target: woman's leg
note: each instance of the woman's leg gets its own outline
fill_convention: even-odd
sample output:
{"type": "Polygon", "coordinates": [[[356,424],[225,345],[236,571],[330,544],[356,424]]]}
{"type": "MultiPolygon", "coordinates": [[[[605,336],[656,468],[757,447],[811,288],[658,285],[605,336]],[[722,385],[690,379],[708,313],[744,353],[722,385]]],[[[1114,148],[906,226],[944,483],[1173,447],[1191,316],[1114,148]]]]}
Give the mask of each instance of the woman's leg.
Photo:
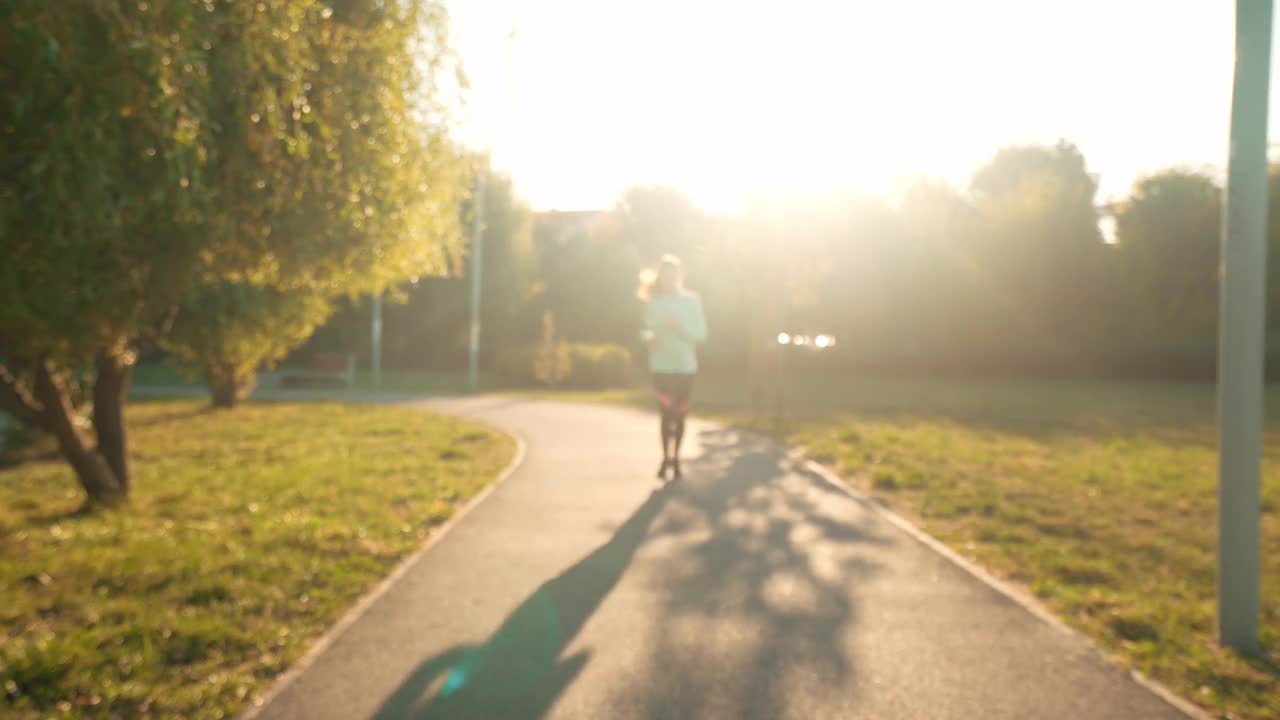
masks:
{"type": "Polygon", "coordinates": [[[660,415],[660,433],[662,445],[663,459],[658,472],[658,477],[664,477],[673,457],[674,436],[675,424],[672,417],[673,402],[669,376],[655,373],[654,380],[655,393],[660,415]]]}
{"type": "Polygon", "coordinates": [[[672,456],[672,447],[674,443],[674,423],[671,421],[669,412],[665,409],[660,412],[660,429],[663,457],[664,461],[669,460],[672,456]]]}
{"type": "Polygon", "coordinates": [[[678,479],[682,475],[679,463],[680,451],[685,432],[687,414],[689,413],[693,379],[693,375],[680,375],[674,384],[671,403],[672,425],[671,432],[674,447],[671,457],[674,468],[674,476],[678,479]]]}

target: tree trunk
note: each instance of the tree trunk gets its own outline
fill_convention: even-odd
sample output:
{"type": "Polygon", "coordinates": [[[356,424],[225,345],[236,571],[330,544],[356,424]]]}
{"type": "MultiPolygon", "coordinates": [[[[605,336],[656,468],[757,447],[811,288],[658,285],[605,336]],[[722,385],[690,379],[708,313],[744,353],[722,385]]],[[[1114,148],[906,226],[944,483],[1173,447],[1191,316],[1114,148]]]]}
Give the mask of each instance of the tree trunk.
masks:
{"type": "Polygon", "coordinates": [[[233,382],[229,379],[220,379],[216,380],[210,377],[209,384],[212,405],[217,408],[228,409],[234,408],[237,403],[237,397],[236,389],[233,382]]]}
{"type": "Polygon", "coordinates": [[[246,378],[237,376],[236,370],[233,364],[211,363],[206,366],[205,376],[210,393],[212,405],[217,408],[226,409],[233,408],[252,391],[256,379],[252,373],[246,378]]]}
{"type": "Polygon", "coordinates": [[[130,492],[132,478],[125,420],[123,412],[132,376],[132,363],[117,353],[105,351],[99,351],[96,358],[97,377],[93,390],[93,423],[97,439],[98,450],[112,472],[122,493],[126,495],[130,492]]]}
{"type": "Polygon", "coordinates": [[[127,488],[120,484],[103,456],[89,447],[84,436],[76,425],[74,414],[67,391],[58,378],[49,360],[45,359],[37,364],[35,375],[35,394],[42,406],[46,426],[56,439],[61,453],[73,468],[91,504],[112,505],[123,501],[127,495],[127,488]]]}
{"type": "Polygon", "coordinates": [[[29,426],[44,429],[45,424],[40,412],[40,405],[23,386],[16,374],[8,370],[0,358],[0,410],[8,414],[19,421],[29,426]]]}

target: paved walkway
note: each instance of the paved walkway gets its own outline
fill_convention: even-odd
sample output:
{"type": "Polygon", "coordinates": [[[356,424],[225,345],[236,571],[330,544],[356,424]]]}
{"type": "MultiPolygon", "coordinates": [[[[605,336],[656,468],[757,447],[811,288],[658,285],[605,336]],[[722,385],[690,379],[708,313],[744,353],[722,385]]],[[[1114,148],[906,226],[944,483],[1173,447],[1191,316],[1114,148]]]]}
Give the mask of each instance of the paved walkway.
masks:
{"type": "Polygon", "coordinates": [[[609,719],[654,718],[930,719],[969,718],[1130,720],[1186,718],[1183,714],[1102,660],[1083,641],[1038,619],[849,497],[792,463],[776,446],[704,423],[691,423],[685,481],[658,491],[656,421],[642,413],[612,408],[479,398],[433,401],[422,406],[474,417],[523,436],[528,446],[525,464],[427,553],[262,710],[258,720],[533,718],[609,719]]]}

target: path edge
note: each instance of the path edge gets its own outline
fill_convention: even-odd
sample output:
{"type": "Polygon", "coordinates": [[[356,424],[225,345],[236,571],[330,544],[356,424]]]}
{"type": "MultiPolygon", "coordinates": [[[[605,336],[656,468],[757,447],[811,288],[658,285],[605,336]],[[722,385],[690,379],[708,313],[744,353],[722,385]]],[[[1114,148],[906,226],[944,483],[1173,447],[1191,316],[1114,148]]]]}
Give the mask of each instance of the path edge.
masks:
{"type": "Polygon", "coordinates": [[[485,488],[469,500],[442,525],[426,539],[422,545],[398,563],[394,569],[373,588],[362,596],[327,630],[313,643],[309,649],[282,674],[273,680],[265,693],[251,701],[248,708],[232,717],[236,720],[254,720],[281,694],[357,621],[401,578],[473,510],[509,479],[524,462],[527,452],[527,443],[520,434],[498,429],[481,421],[469,418],[469,422],[477,422],[512,439],[515,444],[515,452],[510,462],[485,488]]]}
{"type": "Polygon", "coordinates": [[[830,468],[806,456],[803,450],[788,447],[787,452],[792,460],[823,479],[826,483],[857,502],[871,509],[891,524],[996,592],[1047,624],[1083,642],[1106,662],[1124,671],[1130,679],[1188,717],[1194,720],[1215,720],[1212,715],[1155,680],[1135,670],[1121,666],[1103,655],[1099,645],[1090,637],[1068,625],[1027,593],[990,573],[977,563],[965,557],[890,508],[878,499],[851,486],[830,468]]]}

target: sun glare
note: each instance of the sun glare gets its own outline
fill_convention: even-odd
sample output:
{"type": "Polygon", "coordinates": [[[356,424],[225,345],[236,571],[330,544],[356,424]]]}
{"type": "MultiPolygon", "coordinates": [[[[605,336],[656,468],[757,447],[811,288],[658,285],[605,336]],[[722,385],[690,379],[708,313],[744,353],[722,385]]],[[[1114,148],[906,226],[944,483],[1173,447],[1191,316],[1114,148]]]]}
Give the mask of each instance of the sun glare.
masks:
{"type": "Polygon", "coordinates": [[[893,191],[915,176],[930,175],[964,185],[973,169],[1004,144],[1068,139],[1080,145],[1102,182],[1104,195],[1123,193],[1136,175],[1177,162],[1220,163],[1230,85],[1232,12],[1223,4],[1084,1],[1047,12],[1042,4],[996,0],[958,4],[831,3],[803,0],[786,7],[709,1],[692,5],[666,0],[640,5],[590,0],[547,0],[526,8],[513,0],[455,1],[455,15],[464,33],[458,45],[472,82],[470,106],[482,119],[472,129],[538,208],[607,207],[629,185],[660,184],[681,188],[710,210],[738,209],[747,194],[857,188],[875,192],[893,191]],[[1151,14],[1161,12],[1161,33],[1150,33],[1151,14]],[[1159,75],[1146,74],[1149,57],[1162,63],[1159,75]],[[1144,94],[1135,96],[1134,73],[1142,71],[1144,94]]]}

